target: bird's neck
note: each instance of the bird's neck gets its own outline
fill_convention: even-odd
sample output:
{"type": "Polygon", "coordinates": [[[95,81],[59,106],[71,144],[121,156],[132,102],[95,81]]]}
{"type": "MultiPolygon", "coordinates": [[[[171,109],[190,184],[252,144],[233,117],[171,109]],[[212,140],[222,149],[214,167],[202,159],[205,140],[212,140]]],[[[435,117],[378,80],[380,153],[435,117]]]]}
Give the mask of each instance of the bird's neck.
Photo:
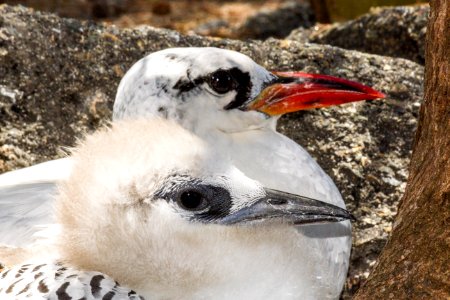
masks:
{"type": "Polygon", "coordinates": [[[187,264],[192,259],[196,258],[208,261],[208,268],[202,268],[200,264],[192,265],[184,270],[183,275],[178,272],[172,273],[168,272],[166,276],[175,276],[173,278],[164,277],[163,281],[153,284],[149,282],[142,282],[139,287],[133,286],[139,294],[143,295],[147,299],[299,299],[311,299],[316,291],[311,286],[316,277],[314,266],[308,259],[309,255],[301,250],[307,245],[299,245],[298,233],[294,227],[274,228],[269,227],[256,230],[234,230],[222,235],[210,244],[206,241],[202,245],[211,248],[202,255],[193,255],[181,261],[181,265],[187,264]]]}
{"type": "Polygon", "coordinates": [[[254,111],[246,112],[238,110],[229,111],[225,111],[215,108],[209,108],[209,109],[198,107],[188,107],[183,111],[177,113],[175,119],[180,125],[201,137],[205,138],[216,135],[241,133],[245,133],[255,131],[275,131],[277,121],[279,117],[269,117],[259,112],[254,111]]]}

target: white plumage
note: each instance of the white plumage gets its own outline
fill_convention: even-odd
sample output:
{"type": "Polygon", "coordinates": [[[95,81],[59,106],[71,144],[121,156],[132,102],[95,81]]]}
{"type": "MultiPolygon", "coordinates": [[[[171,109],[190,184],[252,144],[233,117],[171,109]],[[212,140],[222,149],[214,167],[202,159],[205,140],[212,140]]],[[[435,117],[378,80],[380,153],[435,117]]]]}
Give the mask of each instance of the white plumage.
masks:
{"type": "MultiPolygon", "coordinates": [[[[324,76],[299,73],[270,73],[243,54],[232,51],[213,48],[178,48],[156,52],[140,60],[129,70],[120,83],[114,106],[113,120],[162,117],[175,121],[198,136],[224,154],[230,156],[233,163],[249,177],[261,182],[264,186],[321,200],[341,207],[345,206],[336,186],[306,151],[293,141],[276,132],[275,126],[279,114],[296,110],[331,105],[329,100],[335,98],[337,103],[382,97],[383,95],[367,87],[347,81],[324,76]]],[[[61,167],[47,170],[47,177],[51,179],[43,184],[39,172],[16,171],[0,176],[0,221],[22,225],[7,233],[0,232],[0,242],[12,242],[11,237],[17,237],[12,245],[30,245],[32,235],[40,230],[39,226],[53,223],[53,215],[45,215],[52,200],[49,196],[54,188],[54,184],[70,175],[72,163],[67,159],[52,163],[61,167]],[[41,201],[39,211],[22,209],[35,201],[41,201]],[[18,219],[19,209],[26,212],[18,219]],[[23,183],[29,189],[23,189],[23,183]]],[[[297,243],[305,245],[309,256],[321,257],[307,275],[308,281],[312,278],[310,289],[320,293],[320,298],[337,298],[344,283],[348,266],[351,245],[350,222],[301,227],[297,243]]],[[[46,169],[47,162],[39,167],[46,169]]]]}

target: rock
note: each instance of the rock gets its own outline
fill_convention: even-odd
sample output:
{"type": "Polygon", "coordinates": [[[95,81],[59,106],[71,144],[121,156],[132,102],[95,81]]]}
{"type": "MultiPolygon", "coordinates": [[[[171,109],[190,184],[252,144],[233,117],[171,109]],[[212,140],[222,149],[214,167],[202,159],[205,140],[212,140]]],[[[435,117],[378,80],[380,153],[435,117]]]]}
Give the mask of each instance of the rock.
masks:
{"type": "Polygon", "coordinates": [[[315,31],[317,26],[315,26],[311,28],[306,28],[300,27],[295,29],[291,31],[287,37],[285,37],[285,39],[294,41],[302,43],[309,43],[310,41],[310,37],[314,29],[315,31]]]}
{"type": "Polygon", "coordinates": [[[6,0],[1,2],[11,5],[19,4],[33,7],[35,9],[42,11],[52,11],[63,17],[68,17],[84,19],[88,19],[109,18],[118,16],[127,11],[130,6],[132,6],[135,0],[83,0],[61,1],[57,0],[37,1],[29,0],[31,1],[17,0],[6,0]]]}
{"type": "Polygon", "coordinates": [[[171,14],[172,10],[170,2],[164,1],[155,1],[157,2],[153,3],[152,12],[156,15],[161,15],[159,16],[171,14]]]}
{"type": "Polygon", "coordinates": [[[196,28],[194,30],[195,34],[197,34],[205,36],[217,36],[232,35],[233,30],[228,22],[224,20],[220,19],[214,19],[200,25],[196,28]]]}
{"type": "Polygon", "coordinates": [[[280,38],[285,37],[294,29],[299,27],[310,28],[314,23],[314,15],[308,2],[288,1],[275,10],[263,10],[248,18],[236,31],[237,32],[236,37],[243,39],[259,39],[263,40],[272,37],[280,38]]]}
{"type": "MultiPolygon", "coordinates": [[[[359,50],[365,52],[409,59],[423,65],[425,55],[424,51],[426,28],[429,11],[429,5],[424,6],[375,8],[368,14],[361,16],[360,18],[343,23],[334,25],[321,31],[314,31],[309,37],[310,42],[331,45],[347,49],[359,50]]],[[[304,40],[304,31],[300,29],[290,34],[288,39],[299,40],[304,40]]]]}
{"type": "Polygon", "coordinates": [[[103,124],[110,115],[114,97],[120,78],[134,62],[151,52],[169,47],[212,46],[233,49],[248,55],[267,68],[274,70],[302,70],[340,76],[372,86],[386,93],[388,99],[347,105],[333,108],[301,112],[285,116],[279,121],[279,129],[305,147],[318,161],[336,182],[350,210],[358,218],[354,225],[354,249],[347,289],[343,297],[349,297],[365,278],[387,238],[398,201],[404,189],[418,110],[422,96],[423,67],[409,60],[367,54],[324,45],[299,43],[295,41],[272,39],[248,42],[181,35],[177,32],[146,27],[122,30],[93,23],[61,18],[20,7],[2,5],[0,9],[0,54],[0,87],[0,172],[6,171],[62,156],[59,150],[62,146],[72,146],[77,138],[103,124]]]}
{"type": "MultiPolygon", "coordinates": [[[[91,0],[86,2],[90,4],[89,11],[91,18],[105,18],[117,16],[125,12],[130,5],[132,4],[132,0],[91,0]]],[[[71,12],[77,11],[76,8],[75,10],[71,10],[71,12]]],[[[79,1],[83,3],[87,1],[79,1]]],[[[81,16],[81,18],[85,18],[85,16],[81,16]]]]}

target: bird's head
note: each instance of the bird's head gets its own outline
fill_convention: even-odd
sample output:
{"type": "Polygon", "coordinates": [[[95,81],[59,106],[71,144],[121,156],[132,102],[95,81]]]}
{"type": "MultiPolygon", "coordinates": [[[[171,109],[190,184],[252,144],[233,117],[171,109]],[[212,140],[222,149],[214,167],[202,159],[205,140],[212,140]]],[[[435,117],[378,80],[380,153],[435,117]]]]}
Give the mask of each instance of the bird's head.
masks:
{"type": "Polygon", "coordinates": [[[260,183],[249,178],[232,165],[229,160],[206,146],[204,142],[178,125],[161,120],[140,120],[131,122],[117,122],[112,128],[87,138],[74,154],[75,163],[71,177],[61,186],[56,208],[61,230],[59,247],[62,259],[78,268],[101,271],[134,289],[145,290],[152,286],[152,293],[177,298],[176,292],[196,293],[201,287],[224,284],[222,274],[227,277],[228,282],[244,282],[248,286],[252,281],[244,278],[248,273],[266,270],[267,274],[254,274],[257,283],[264,285],[268,275],[280,278],[274,267],[279,265],[283,271],[295,267],[296,272],[308,272],[308,260],[299,269],[298,261],[303,255],[294,226],[318,222],[336,222],[352,218],[346,210],[320,201],[265,188],[260,183]]]}
{"type": "Polygon", "coordinates": [[[356,101],[383,98],[383,94],[361,84],[331,76],[310,74],[299,72],[270,72],[245,55],[234,51],[215,48],[172,48],[150,54],[136,63],[127,73],[121,81],[116,97],[113,116],[115,120],[145,116],[159,116],[174,120],[194,132],[215,129],[227,132],[243,131],[273,125],[273,120],[285,113],[314,108],[323,107],[356,101]]]}

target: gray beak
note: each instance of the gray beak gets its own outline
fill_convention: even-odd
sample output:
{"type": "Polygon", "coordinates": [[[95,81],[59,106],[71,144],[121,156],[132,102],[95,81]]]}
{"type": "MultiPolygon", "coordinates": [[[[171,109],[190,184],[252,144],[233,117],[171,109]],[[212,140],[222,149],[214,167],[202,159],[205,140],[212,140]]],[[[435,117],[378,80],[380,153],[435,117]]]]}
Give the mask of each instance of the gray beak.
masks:
{"type": "Polygon", "coordinates": [[[296,225],[315,223],[323,223],[338,222],[346,220],[354,220],[354,217],[346,210],[331,204],[326,203],[318,200],[266,188],[266,195],[250,205],[230,214],[220,220],[220,224],[228,225],[254,223],[269,220],[280,220],[284,222],[296,225]]]}

